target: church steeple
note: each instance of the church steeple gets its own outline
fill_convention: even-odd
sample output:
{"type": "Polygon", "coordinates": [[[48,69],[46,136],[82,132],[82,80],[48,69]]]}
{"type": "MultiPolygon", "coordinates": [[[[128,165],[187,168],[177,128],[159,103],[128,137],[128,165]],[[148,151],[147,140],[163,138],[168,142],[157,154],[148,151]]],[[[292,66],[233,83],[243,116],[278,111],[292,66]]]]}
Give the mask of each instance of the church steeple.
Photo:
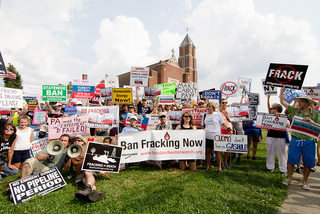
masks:
{"type": "Polygon", "coordinates": [[[197,77],[198,79],[197,72],[195,50],[196,48],[190,37],[188,33],[187,33],[179,48],[179,57],[178,62],[180,67],[184,69],[185,69],[185,73],[183,76],[183,82],[187,83],[192,82],[197,83],[197,77]]]}

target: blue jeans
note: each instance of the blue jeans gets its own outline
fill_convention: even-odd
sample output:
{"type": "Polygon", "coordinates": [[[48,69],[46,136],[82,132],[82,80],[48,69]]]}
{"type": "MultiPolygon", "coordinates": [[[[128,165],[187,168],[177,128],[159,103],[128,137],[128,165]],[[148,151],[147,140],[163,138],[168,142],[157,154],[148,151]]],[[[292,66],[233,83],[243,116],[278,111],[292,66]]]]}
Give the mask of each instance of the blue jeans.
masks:
{"type": "MultiPolygon", "coordinates": [[[[18,173],[18,171],[13,169],[11,169],[9,168],[7,163],[5,163],[5,165],[2,171],[4,173],[2,174],[10,175],[14,175],[18,173]]],[[[1,173],[0,175],[0,181],[2,178],[1,173]]]]}

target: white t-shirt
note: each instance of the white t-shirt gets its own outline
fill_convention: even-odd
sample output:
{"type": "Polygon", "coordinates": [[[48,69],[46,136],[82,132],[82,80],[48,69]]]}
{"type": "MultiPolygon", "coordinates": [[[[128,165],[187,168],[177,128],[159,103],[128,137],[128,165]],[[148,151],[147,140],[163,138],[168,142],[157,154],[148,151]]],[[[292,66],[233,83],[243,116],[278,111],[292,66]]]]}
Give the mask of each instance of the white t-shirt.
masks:
{"type": "Polygon", "coordinates": [[[220,134],[221,134],[221,132],[220,125],[224,123],[225,122],[223,118],[220,113],[216,112],[214,112],[211,114],[206,113],[205,121],[203,121],[204,116],[202,119],[202,123],[201,124],[203,127],[205,123],[206,137],[208,139],[209,139],[213,140],[215,135],[220,134]]]}

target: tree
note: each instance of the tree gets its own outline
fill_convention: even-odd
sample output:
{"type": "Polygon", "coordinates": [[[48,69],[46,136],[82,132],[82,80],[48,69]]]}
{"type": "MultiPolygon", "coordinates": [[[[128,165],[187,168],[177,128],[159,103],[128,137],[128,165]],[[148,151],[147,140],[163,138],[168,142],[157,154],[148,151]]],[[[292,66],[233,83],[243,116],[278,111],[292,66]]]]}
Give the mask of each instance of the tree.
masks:
{"type": "Polygon", "coordinates": [[[9,63],[9,66],[7,67],[7,71],[9,71],[15,74],[16,75],[16,79],[15,80],[13,79],[3,78],[4,84],[5,87],[12,88],[20,89],[24,88],[22,86],[22,79],[20,74],[13,65],[9,63]]]}

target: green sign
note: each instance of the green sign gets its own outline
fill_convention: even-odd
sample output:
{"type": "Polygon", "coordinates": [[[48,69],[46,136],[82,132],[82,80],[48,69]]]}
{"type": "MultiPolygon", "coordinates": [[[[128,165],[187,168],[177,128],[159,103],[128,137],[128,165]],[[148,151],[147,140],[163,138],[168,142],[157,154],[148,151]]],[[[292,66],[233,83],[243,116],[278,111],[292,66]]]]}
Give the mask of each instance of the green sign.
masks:
{"type": "Polygon", "coordinates": [[[67,93],[67,88],[66,86],[58,85],[43,85],[42,88],[42,97],[43,101],[66,101],[67,93]]]}
{"type": "Polygon", "coordinates": [[[171,82],[173,83],[166,83],[154,85],[154,87],[159,87],[159,86],[163,87],[161,89],[161,95],[175,95],[175,82],[171,82]]]}

